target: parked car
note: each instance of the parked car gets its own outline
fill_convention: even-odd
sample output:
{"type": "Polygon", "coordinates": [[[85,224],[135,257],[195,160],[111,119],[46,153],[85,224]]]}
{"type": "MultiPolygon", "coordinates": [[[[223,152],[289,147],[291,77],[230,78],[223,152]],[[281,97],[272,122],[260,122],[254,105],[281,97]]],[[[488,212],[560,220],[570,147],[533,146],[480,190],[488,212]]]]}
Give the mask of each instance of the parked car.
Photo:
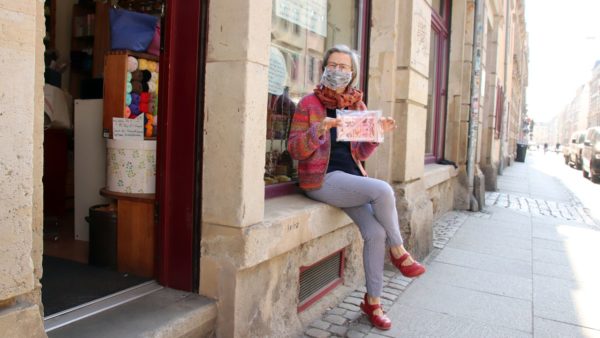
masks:
{"type": "Polygon", "coordinates": [[[583,144],[585,140],[586,135],[586,131],[578,131],[572,134],[568,148],[568,152],[565,156],[565,163],[573,166],[578,169],[581,169],[582,163],[582,154],[583,144]]]}
{"type": "Polygon", "coordinates": [[[596,127],[592,127],[587,130],[582,151],[582,171],[585,178],[590,177],[593,182],[600,181],[600,126],[596,127]]]}

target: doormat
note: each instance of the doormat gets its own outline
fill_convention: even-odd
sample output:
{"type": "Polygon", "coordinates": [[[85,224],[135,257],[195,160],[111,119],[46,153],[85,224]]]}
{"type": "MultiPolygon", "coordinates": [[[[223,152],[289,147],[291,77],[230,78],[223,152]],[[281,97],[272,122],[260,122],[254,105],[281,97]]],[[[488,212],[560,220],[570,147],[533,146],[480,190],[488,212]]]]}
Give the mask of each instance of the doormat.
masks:
{"type": "Polygon", "coordinates": [[[42,300],[44,307],[44,316],[48,316],[91,301],[126,289],[150,280],[149,278],[141,277],[119,272],[108,268],[97,267],[55,257],[43,255],[43,276],[41,280],[42,288],[42,300]]]}

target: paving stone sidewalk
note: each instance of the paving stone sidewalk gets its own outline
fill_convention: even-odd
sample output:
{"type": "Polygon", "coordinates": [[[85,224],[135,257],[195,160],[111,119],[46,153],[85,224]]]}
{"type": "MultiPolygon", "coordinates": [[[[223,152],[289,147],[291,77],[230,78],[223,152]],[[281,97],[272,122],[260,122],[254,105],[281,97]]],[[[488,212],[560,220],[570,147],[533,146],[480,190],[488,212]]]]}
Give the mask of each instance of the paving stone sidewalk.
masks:
{"type": "MultiPolygon", "coordinates": [[[[320,338],[325,337],[347,337],[351,338],[370,337],[375,337],[380,330],[373,328],[369,321],[362,313],[359,307],[367,288],[361,286],[350,294],[339,304],[334,308],[330,309],[319,319],[310,324],[304,333],[304,337],[320,338]]],[[[428,258],[434,257],[437,252],[444,247],[468,217],[490,218],[489,214],[485,212],[449,211],[433,224],[433,235],[434,251],[428,258]]],[[[384,275],[384,286],[381,301],[384,309],[389,309],[412,281],[412,279],[404,277],[392,266],[386,264],[384,275]]]]}

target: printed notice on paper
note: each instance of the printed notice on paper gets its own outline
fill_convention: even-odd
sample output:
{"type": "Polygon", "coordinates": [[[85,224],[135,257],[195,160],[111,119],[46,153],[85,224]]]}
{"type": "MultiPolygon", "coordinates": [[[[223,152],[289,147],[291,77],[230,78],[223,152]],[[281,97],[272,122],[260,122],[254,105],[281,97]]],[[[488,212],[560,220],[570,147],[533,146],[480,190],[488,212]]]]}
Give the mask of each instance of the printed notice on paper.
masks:
{"type": "Polygon", "coordinates": [[[327,0],[308,0],[304,1],[284,0],[277,0],[275,4],[275,11],[277,16],[292,23],[296,24],[315,33],[324,37],[327,37],[327,0]]]}
{"type": "Polygon", "coordinates": [[[130,140],[144,140],[144,114],[140,114],[137,118],[133,119],[125,118],[113,118],[113,139],[130,140]]]}
{"type": "Polygon", "coordinates": [[[363,111],[341,110],[337,109],[336,112],[336,116],[341,120],[341,124],[337,128],[337,141],[343,141],[366,142],[376,142],[381,143],[384,139],[383,130],[380,121],[382,115],[382,111],[363,111]]]}

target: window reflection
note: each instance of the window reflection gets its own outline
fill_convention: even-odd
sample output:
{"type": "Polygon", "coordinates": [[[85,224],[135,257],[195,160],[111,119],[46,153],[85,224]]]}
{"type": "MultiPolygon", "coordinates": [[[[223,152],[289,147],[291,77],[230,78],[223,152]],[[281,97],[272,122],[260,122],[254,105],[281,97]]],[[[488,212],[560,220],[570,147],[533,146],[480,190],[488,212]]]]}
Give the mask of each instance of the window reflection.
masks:
{"type": "Polygon", "coordinates": [[[291,121],[296,105],[301,98],[312,91],[319,82],[322,74],[322,56],[327,49],[337,44],[345,44],[357,50],[358,0],[273,0],[271,43],[270,53],[267,119],[265,175],[264,179],[266,186],[295,180],[297,175],[296,165],[287,152],[287,138],[291,121]]]}

